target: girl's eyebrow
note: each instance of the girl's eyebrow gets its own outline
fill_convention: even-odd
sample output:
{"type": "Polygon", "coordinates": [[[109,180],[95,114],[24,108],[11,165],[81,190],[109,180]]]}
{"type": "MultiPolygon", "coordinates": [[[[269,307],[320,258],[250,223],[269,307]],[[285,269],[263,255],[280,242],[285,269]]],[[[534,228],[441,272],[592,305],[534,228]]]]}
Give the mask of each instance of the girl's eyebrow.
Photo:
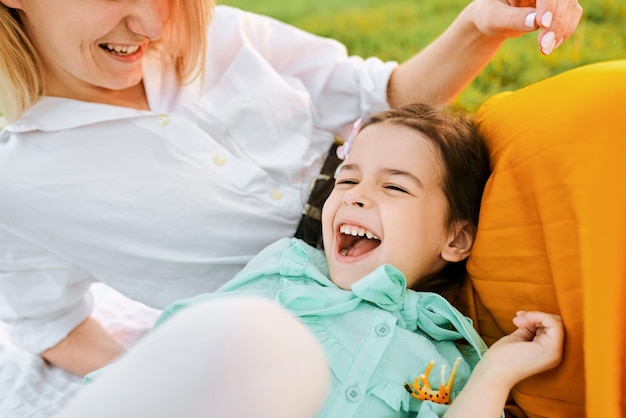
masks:
{"type": "Polygon", "coordinates": [[[339,173],[345,169],[350,170],[357,170],[358,165],[357,167],[355,164],[349,164],[345,162],[342,162],[336,169],[334,173],[333,178],[335,178],[336,179],[339,173]]]}
{"type": "MultiPolygon", "coordinates": [[[[405,178],[413,183],[421,189],[424,190],[424,185],[422,181],[417,177],[411,173],[403,170],[394,169],[390,168],[385,169],[381,170],[384,174],[392,176],[400,176],[405,178]]],[[[358,165],[354,164],[346,163],[341,163],[337,168],[335,174],[335,178],[340,171],[345,170],[350,170],[355,171],[359,170],[358,165]]]]}

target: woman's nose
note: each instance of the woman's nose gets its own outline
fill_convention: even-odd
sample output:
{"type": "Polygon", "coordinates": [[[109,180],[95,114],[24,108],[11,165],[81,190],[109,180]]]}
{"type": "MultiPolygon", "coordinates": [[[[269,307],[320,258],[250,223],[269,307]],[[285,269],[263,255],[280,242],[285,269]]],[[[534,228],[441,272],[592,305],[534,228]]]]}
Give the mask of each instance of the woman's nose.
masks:
{"type": "Polygon", "coordinates": [[[137,34],[154,41],[160,39],[163,35],[165,24],[169,18],[170,11],[169,0],[131,0],[129,3],[129,13],[126,22],[128,29],[137,34]]]}

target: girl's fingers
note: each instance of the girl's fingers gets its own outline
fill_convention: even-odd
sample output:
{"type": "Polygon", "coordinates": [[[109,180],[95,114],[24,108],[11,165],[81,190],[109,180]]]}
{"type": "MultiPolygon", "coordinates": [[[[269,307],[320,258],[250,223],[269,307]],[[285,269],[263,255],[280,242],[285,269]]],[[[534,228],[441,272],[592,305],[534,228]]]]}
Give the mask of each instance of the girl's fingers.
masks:
{"type": "Polygon", "coordinates": [[[561,317],[559,315],[536,311],[519,311],[513,321],[518,328],[525,328],[535,332],[539,329],[543,329],[548,334],[558,338],[562,337],[563,331],[563,326],[561,317]]]}

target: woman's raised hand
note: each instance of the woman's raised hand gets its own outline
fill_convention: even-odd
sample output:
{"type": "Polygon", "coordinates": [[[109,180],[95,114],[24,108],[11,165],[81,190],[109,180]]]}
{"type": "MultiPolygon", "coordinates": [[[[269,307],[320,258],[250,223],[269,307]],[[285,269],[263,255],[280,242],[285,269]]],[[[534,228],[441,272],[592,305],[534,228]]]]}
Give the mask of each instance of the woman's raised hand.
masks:
{"type": "Polygon", "coordinates": [[[493,37],[517,37],[529,32],[539,29],[538,38],[539,51],[547,55],[573,34],[582,16],[583,10],[577,0],[473,0],[473,19],[478,29],[486,35],[493,37]]]}

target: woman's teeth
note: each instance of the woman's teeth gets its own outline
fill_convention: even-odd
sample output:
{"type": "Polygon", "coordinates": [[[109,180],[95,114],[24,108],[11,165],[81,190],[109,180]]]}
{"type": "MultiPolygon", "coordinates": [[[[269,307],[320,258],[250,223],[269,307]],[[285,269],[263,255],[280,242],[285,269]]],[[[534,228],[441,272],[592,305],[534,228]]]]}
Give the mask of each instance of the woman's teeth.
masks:
{"type": "Polygon", "coordinates": [[[115,54],[120,55],[130,55],[138,51],[140,47],[138,46],[127,46],[108,44],[101,44],[100,46],[105,49],[115,54]]]}

